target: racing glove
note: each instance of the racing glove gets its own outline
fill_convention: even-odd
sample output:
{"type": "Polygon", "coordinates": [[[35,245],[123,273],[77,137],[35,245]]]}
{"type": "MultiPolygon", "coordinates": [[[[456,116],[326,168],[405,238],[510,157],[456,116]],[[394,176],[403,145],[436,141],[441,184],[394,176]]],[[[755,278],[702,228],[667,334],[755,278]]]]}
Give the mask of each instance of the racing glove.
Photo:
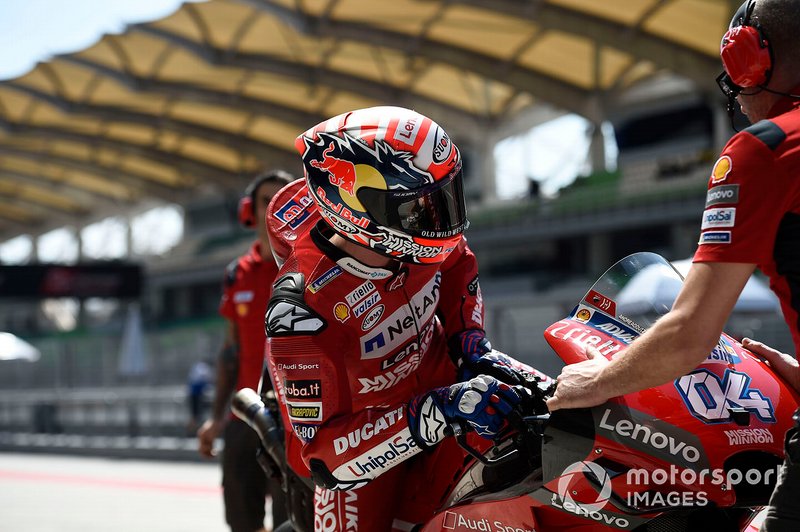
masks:
{"type": "Polygon", "coordinates": [[[528,366],[499,351],[494,350],[485,335],[484,331],[477,329],[473,329],[462,332],[450,340],[450,351],[458,368],[458,379],[467,380],[481,374],[490,375],[508,384],[517,385],[523,385],[527,383],[526,372],[535,375],[541,375],[528,366]]]}
{"type": "Polygon", "coordinates": [[[481,436],[488,439],[494,438],[504,425],[506,418],[522,400],[521,394],[511,386],[486,375],[481,375],[466,382],[457,383],[447,387],[437,388],[412,400],[408,405],[409,426],[412,434],[421,447],[426,448],[434,445],[446,437],[445,428],[452,423],[466,422],[481,436]]]}

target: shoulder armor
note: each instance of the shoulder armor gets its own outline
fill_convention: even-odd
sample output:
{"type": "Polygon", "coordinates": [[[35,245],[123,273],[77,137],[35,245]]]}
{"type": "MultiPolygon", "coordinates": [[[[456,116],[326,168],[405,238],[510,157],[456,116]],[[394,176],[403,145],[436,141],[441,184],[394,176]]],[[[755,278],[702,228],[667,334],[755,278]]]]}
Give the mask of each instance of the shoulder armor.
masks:
{"type": "Polygon", "coordinates": [[[238,268],[239,260],[235,259],[226,266],[225,273],[224,282],[226,287],[232,286],[235,284],[238,268]]]}
{"type": "Polygon", "coordinates": [[[742,130],[749,133],[758,139],[770,149],[774,151],[786,138],[786,133],[776,124],[769,120],[762,120],[742,130]]]}
{"type": "Polygon", "coordinates": [[[324,319],[320,316],[305,303],[304,298],[305,281],[302,273],[287,273],[282,276],[274,283],[272,295],[270,299],[265,318],[265,327],[267,335],[271,337],[308,335],[317,334],[323,330],[327,325],[324,319]]]}

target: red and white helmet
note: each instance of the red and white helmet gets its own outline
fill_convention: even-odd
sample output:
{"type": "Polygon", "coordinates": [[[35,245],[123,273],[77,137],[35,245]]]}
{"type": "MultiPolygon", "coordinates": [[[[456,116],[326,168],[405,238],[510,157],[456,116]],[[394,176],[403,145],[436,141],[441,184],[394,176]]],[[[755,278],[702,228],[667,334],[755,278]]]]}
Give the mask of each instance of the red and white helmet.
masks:
{"type": "Polygon", "coordinates": [[[433,264],[442,262],[460,241],[461,235],[468,225],[464,201],[460,153],[443,129],[427,117],[408,109],[388,106],[357,110],[334,117],[310,129],[296,139],[296,147],[302,156],[309,193],[319,208],[323,218],[337,233],[354,242],[391,258],[407,262],[433,264]]]}

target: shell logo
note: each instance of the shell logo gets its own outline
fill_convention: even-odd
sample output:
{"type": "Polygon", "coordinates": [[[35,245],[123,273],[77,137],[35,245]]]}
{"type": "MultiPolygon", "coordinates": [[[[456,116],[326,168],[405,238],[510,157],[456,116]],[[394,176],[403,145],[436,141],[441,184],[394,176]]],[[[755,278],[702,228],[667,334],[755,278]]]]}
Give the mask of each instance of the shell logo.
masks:
{"type": "Polygon", "coordinates": [[[345,304],[339,301],[334,307],[333,311],[335,318],[339,321],[343,323],[349,319],[350,315],[350,311],[349,307],[345,304]]]}
{"type": "Polygon", "coordinates": [[[727,155],[719,158],[714,165],[712,170],[711,181],[712,184],[720,183],[726,179],[732,168],[732,160],[727,155]]]}
{"type": "Polygon", "coordinates": [[[241,303],[236,305],[237,314],[241,317],[244,318],[248,313],[249,307],[247,304],[241,303]]]}
{"type": "Polygon", "coordinates": [[[589,310],[584,308],[584,309],[579,310],[576,315],[577,320],[582,322],[586,322],[590,319],[592,314],[589,310]]]}

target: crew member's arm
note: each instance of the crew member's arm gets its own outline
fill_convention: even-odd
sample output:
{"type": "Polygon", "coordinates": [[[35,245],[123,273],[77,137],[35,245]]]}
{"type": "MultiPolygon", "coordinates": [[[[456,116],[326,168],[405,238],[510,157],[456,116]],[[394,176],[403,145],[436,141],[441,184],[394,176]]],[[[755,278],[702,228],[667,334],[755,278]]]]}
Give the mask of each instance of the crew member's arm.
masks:
{"type": "Polygon", "coordinates": [[[227,420],[228,405],[235,386],[238,369],[238,332],[235,322],[226,319],[227,325],[225,339],[217,360],[215,392],[212,408],[211,418],[205,421],[198,431],[199,450],[202,455],[209,457],[213,457],[213,442],[219,435],[224,427],[227,420]]]}
{"type": "Polygon", "coordinates": [[[609,362],[595,350],[587,349],[588,360],[565,367],[558,379],[558,387],[554,397],[547,402],[550,409],[591,407],[604,402],[610,398],[664,384],[687,373],[703,362],[718,341],[724,325],[749,277],[755,269],[755,264],[699,262],[693,264],[671,311],[622,352],[609,362]]]}

